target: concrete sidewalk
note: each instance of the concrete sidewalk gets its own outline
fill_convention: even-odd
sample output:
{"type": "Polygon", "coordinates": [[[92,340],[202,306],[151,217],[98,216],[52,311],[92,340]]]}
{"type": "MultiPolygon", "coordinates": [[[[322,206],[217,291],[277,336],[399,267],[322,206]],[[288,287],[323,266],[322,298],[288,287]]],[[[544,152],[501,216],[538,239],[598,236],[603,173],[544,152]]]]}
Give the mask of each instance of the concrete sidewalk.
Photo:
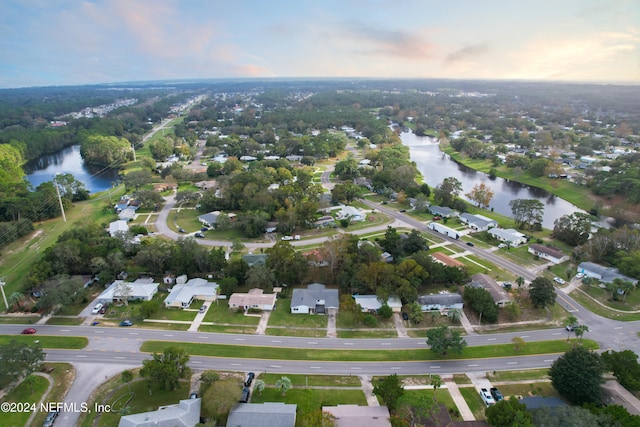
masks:
{"type": "Polygon", "coordinates": [[[475,417],[470,409],[467,404],[464,398],[460,392],[458,386],[454,381],[450,380],[443,380],[459,412],[464,421],[474,421],[475,417]]]}

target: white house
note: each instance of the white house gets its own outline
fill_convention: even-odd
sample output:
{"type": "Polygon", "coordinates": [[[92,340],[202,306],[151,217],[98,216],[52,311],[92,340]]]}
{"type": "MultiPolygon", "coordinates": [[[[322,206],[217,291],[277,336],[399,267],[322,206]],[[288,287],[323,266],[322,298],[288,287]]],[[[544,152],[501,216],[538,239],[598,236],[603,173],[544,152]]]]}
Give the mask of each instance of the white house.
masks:
{"type": "Polygon", "coordinates": [[[140,278],[133,282],[125,282],[122,280],[116,280],[99,295],[97,301],[104,304],[115,302],[120,302],[125,299],[128,301],[138,300],[143,301],[150,301],[158,290],[159,283],[154,283],[152,278],[140,278]]]}
{"type": "Polygon", "coordinates": [[[212,301],[216,299],[217,293],[219,286],[216,282],[209,282],[205,279],[199,278],[193,278],[183,284],[178,284],[174,285],[169,294],[164,301],[165,308],[166,307],[188,308],[194,299],[208,301],[212,301]]]}
{"type": "Polygon", "coordinates": [[[554,264],[558,264],[563,262],[569,259],[569,256],[563,253],[560,249],[555,247],[537,244],[531,244],[528,248],[528,252],[540,258],[545,259],[554,263],[554,264]]]}
{"type": "Polygon", "coordinates": [[[427,226],[428,228],[444,235],[455,239],[459,239],[461,237],[461,233],[456,230],[453,229],[442,224],[435,222],[430,222],[427,226]]]}
{"type": "Polygon", "coordinates": [[[229,308],[247,311],[251,309],[270,311],[275,308],[277,294],[265,294],[262,289],[255,288],[248,291],[248,293],[233,293],[229,299],[229,308]]]}
{"type": "Polygon", "coordinates": [[[608,267],[590,262],[583,262],[578,265],[577,271],[588,277],[594,278],[604,283],[612,283],[617,278],[637,284],[639,280],[621,274],[617,268],[608,267]]]}
{"type": "Polygon", "coordinates": [[[418,302],[421,306],[422,311],[428,311],[433,310],[446,311],[452,309],[456,309],[463,310],[463,300],[461,295],[456,293],[440,293],[438,294],[433,294],[423,295],[418,297],[418,302]]]}
{"type": "Polygon", "coordinates": [[[335,419],[335,427],[391,427],[390,416],[389,409],[385,406],[362,406],[351,404],[346,405],[328,406],[322,406],[322,411],[331,414],[335,419]]]}
{"type": "Polygon", "coordinates": [[[200,421],[201,399],[197,398],[195,399],[185,399],[174,405],[160,406],[159,410],[141,413],[122,416],[117,427],[153,427],[157,426],[186,427],[195,427],[200,421]]]}
{"type": "Polygon", "coordinates": [[[296,314],[325,314],[328,309],[333,309],[338,310],[339,306],[339,297],[337,289],[326,289],[325,285],[318,283],[309,284],[306,289],[300,288],[293,289],[291,300],[291,313],[296,314]]]}
{"type": "Polygon", "coordinates": [[[129,228],[127,221],[123,220],[116,220],[118,221],[114,221],[109,224],[109,233],[111,237],[115,237],[119,234],[126,233],[128,232],[129,228]]]}
{"type": "MultiPolygon", "coordinates": [[[[379,300],[377,295],[352,295],[355,301],[361,308],[362,312],[376,312],[382,307],[383,303],[379,300]]],[[[395,312],[401,312],[402,304],[399,298],[391,296],[387,301],[387,305],[395,312]]]]}
{"type": "Polygon", "coordinates": [[[488,232],[491,236],[502,242],[508,243],[510,245],[515,247],[520,245],[526,243],[526,236],[522,233],[521,233],[513,229],[491,228],[488,232]]]}
{"type": "Polygon", "coordinates": [[[366,218],[366,214],[358,208],[351,206],[343,206],[341,210],[336,215],[337,219],[348,219],[353,222],[364,221],[366,218]]]}
{"type": "Polygon", "coordinates": [[[459,217],[461,221],[466,224],[472,229],[477,232],[486,231],[490,228],[499,226],[495,220],[485,217],[481,215],[476,215],[467,213],[463,213],[459,217]]]}

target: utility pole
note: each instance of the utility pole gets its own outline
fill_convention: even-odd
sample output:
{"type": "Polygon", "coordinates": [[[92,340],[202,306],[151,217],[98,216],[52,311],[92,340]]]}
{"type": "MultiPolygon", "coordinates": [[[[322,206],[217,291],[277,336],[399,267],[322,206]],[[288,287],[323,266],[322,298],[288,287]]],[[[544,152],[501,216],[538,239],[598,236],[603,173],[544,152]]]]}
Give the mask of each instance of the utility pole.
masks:
{"type": "Polygon", "coordinates": [[[135,144],[132,144],[132,147],[134,162],[138,161],[136,159],[135,144]]]}
{"type": "Polygon", "coordinates": [[[0,282],[0,289],[2,292],[3,299],[7,310],[9,310],[9,308],[5,293],[4,288],[4,287],[6,284],[7,283],[3,280],[1,281],[0,282]]]}
{"type": "Polygon", "coordinates": [[[57,181],[55,179],[55,175],[54,178],[54,184],[56,189],[57,195],[63,218],[63,219],[65,223],[67,222],[65,213],[59,190],[57,181]]]}

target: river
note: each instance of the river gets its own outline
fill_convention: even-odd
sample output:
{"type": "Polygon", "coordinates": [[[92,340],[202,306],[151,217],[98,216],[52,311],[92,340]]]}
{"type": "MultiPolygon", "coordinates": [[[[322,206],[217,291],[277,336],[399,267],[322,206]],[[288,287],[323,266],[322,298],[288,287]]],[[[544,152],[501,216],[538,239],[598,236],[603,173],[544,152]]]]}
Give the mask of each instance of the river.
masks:
{"type": "Polygon", "coordinates": [[[113,183],[120,179],[116,170],[90,166],[85,164],[80,154],[80,145],[75,145],[61,150],[54,154],[44,155],[34,160],[27,163],[24,167],[25,172],[29,181],[35,188],[44,182],[51,181],[56,173],[69,173],[73,175],[75,179],[83,183],[87,189],[92,194],[110,189],[113,183]]]}
{"type": "MultiPolygon", "coordinates": [[[[515,199],[535,199],[541,201],[545,206],[542,224],[544,228],[553,229],[554,221],[561,216],[575,212],[584,212],[570,203],[544,190],[500,178],[491,179],[487,174],[473,170],[452,160],[441,151],[436,138],[417,136],[411,132],[404,132],[400,135],[404,145],[409,147],[411,160],[415,162],[418,169],[422,174],[425,183],[432,187],[441,184],[444,178],[453,177],[459,180],[462,184],[463,189],[461,197],[468,200],[464,194],[469,193],[476,184],[483,183],[495,193],[490,205],[496,213],[512,217],[512,213],[508,203],[515,199]]],[[[509,227],[508,223],[502,226],[509,227]]]]}

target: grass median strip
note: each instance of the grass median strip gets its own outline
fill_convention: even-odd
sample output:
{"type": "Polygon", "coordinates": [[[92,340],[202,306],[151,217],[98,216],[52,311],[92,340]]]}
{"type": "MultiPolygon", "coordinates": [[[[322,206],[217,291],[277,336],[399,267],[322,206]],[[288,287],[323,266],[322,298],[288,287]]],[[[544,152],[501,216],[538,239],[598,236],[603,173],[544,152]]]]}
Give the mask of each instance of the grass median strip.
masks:
{"type": "Polygon", "coordinates": [[[52,336],[20,335],[0,335],[0,345],[7,344],[12,341],[16,341],[20,343],[32,344],[37,341],[38,341],[42,348],[59,349],[81,349],[87,346],[88,342],[88,338],[84,337],[52,336]]]}
{"type": "MultiPolygon", "coordinates": [[[[467,347],[461,355],[453,354],[444,355],[435,354],[427,348],[412,350],[408,349],[398,350],[346,350],[324,349],[307,349],[276,347],[244,346],[194,343],[185,342],[147,341],[142,344],[141,352],[160,353],[167,347],[177,346],[186,351],[189,355],[196,356],[284,360],[335,361],[356,361],[369,362],[466,359],[525,356],[543,354],[564,353],[575,345],[575,340],[568,342],[564,340],[553,340],[527,343],[519,352],[515,352],[512,344],[467,347]]],[[[581,345],[589,349],[597,349],[598,345],[595,341],[583,339],[581,345]]]]}

